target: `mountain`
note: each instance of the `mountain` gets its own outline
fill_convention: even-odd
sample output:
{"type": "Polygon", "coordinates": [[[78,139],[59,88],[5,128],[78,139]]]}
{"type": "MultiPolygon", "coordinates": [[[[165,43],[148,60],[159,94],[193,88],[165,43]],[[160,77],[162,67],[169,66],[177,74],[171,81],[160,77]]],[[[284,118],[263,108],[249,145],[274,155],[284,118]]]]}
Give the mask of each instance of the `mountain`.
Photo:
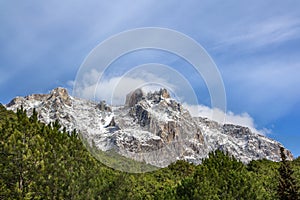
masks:
{"type": "MultiPolygon", "coordinates": [[[[273,161],[280,161],[280,147],[283,146],[279,142],[253,132],[249,128],[230,124],[221,124],[210,120],[206,118],[196,117],[192,117],[188,111],[179,103],[172,99],[166,89],[162,89],[158,91],[146,93],[139,89],[132,92],[126,96],[126,101],[124,106],[109,106],[103,101],[99,102],[95,102],[70,96],[65,88],[56,88],[48,94],[35,94],[24,97],[17,97],[5,106],[9,110],[17,111],[17,109],[22,107],[27,111],[27,115],[31,116],[34,108],[37,111],[39,120],[47,124],[57,120],[70,131],[76,129],[80,131],[82,139],[92,146],[99,150],[106,152],[115,152],[123,156],[147,163],[159,167],[164,167],[177,160],[185,160],[196,164],[200,164],[202,159],[208,156],[209,152],[219,149],[220,150],[226,152],[245,163],[255,160],[266,158],[273,161]]],[[[292,160],[293,156],[289,150],[284,149],[288,159],[292,160]]]]}

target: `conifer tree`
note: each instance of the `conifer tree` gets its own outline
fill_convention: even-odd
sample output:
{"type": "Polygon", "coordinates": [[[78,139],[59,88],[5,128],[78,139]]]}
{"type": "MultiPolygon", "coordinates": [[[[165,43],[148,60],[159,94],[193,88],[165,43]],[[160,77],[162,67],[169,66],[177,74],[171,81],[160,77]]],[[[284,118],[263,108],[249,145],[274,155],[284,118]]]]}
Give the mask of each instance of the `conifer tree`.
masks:
{"type": "Polygon", "coordinates": [[[299,189],[296,184],[293,174],[294,173],[290,165],[289,161],[286,160],[286,156],[284,152],[284,148],[282,146],[280,149],[281,157],[282,161],[279,170],[280,178],[279,176],[278,194],[280,200],[299,200],[300,198],[299,189]]]}

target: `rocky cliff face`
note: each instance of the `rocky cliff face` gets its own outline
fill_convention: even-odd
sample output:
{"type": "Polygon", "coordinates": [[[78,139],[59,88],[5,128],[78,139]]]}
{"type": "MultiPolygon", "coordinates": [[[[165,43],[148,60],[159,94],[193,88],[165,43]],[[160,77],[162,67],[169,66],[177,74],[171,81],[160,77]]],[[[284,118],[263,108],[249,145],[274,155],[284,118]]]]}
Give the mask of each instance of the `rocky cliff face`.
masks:
{"type": "MultiPolygon", "coordinates": [[[[246,163],[254,159],[260,159],[264,158],[275,161],[280,161],[280,150],[281,144],[264,136],[253,133],[249,128],[228,124],[223,125],[213,121],[203,118],[193,118],[187,110],[183,108],[181,104],[170,98],[168,91],[164,89],[151,93],[144,93],[140,88],[127,95],[126,99],[125,106],[111,107],[102,102],[98,103],[69,96],[67,90],[63,88],[56,88],[48,94],[36,94],[25,97],[17,97],[6,105],[7,109],[15,111],[22,106],[27,110],[28,115],[32,115],[33,107],[38,113],[38,117],[42,122],[47,123],[57,120],[70,131],[75,128],[81,132],[83,138],[90,144],[103,151],[113,150],[122,155],[160,167],[164,167],[173,162],[180,159],[186,160],[197,164],[201,163],[201,159],[207,156],[209,152],[218,149],[227,152],[246,163]]],[[[292,154],[286,149],[287,158],[293,159],[292,154]]]]}

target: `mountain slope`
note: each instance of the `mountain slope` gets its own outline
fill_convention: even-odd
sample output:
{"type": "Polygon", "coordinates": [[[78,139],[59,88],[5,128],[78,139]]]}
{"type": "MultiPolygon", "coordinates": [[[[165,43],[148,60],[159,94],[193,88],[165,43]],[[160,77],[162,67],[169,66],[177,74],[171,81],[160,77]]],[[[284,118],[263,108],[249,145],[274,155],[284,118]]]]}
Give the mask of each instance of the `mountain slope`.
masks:
{"type": "MultiPolygon", "coordinates": [[[[22,106],[26,110],[28,115],[32,114],[34,107],[38,113],[38,117],[41,122],[48,123],[57,120],[70,131],[75,128],[81,132],[82,136],[89,144],[103,151],[114,151],[126,157],[132,158],[138,161],[142,161],[160,167],[164,167],[177,160],[183,159],[194,163],[199,164],[203,158],[207,157],[209,152],[219,149],[232,155],[243,162],[247,163],[250,161],[265,158],[274,161],[280,161],[280,143],[264,136],[253,133],[250,128],[227,124],[223,125],[213,121],[203,118],[193,118],[185,108],[170,97],[169,93],[164,89],[151,93],[145,93],[139,89],[127,95],[125,105],[117,107],[109,107],[103,102],[98,103],[69,96],[66,89],[62,88],[56,88],[48,94],[36,94],[25,97],[17,97],[5,106],[7,109],[15,111],[22,106]]],[[[286,149],[287,158],[293,159],[292,154],[286,149]]]]}

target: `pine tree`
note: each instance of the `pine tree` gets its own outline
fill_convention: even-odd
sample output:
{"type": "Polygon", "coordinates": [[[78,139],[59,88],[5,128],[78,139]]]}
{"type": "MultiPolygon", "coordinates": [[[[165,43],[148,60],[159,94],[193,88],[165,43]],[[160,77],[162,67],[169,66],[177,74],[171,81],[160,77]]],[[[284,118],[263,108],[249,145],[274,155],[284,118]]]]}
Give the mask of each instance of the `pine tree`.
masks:
{"type": "Polygon", "coordinates": [[[196,170],[193,176],[183,179],[178,185],[176,193],[177,193],[178,199],[270,199],[267,194],[265,190],[253,173],[247,171],[246,167],[243,163],[228,155],[218,150],[209,154],[209,158],[203,160],[202,164],[196,167],[196,170]]]}
{"type": "Polygon", "coordinates": [[[284,148],[282,147],[280,148],[282,163],[281,161],[281,165],[279,169],[280,179],[279,177],[278,193],[279,199],[284,200],[299,200],[300,198],[299,189],[296,184],[294,177],[292,176],[294,172],[293,171],[291,167],[289,162],[286,160],[286,156],[284,152],[284,148]]]}

